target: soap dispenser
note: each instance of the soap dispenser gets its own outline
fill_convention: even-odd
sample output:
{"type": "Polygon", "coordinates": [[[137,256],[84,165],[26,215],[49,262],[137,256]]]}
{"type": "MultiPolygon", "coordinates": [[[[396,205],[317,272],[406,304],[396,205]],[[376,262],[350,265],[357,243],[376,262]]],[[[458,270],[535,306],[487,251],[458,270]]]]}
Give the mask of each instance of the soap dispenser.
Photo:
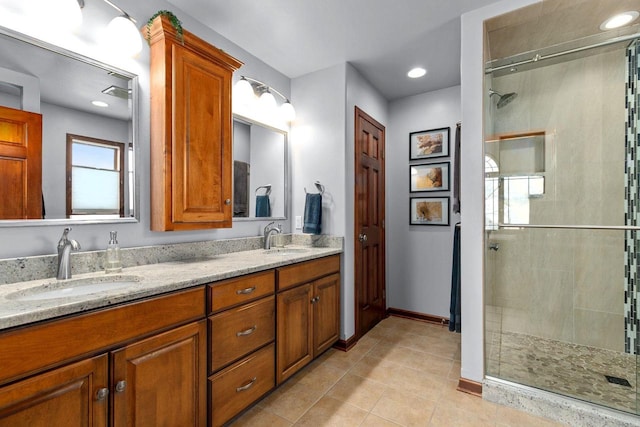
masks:
{"type": "Polygon", "coordinates": [[[117,239],[117,231],[110,231],[110,239],[108,243],[105,255],[105,273],[116,273],[122,271],[122,265],[120,255],[120,250],[117,239]]]}

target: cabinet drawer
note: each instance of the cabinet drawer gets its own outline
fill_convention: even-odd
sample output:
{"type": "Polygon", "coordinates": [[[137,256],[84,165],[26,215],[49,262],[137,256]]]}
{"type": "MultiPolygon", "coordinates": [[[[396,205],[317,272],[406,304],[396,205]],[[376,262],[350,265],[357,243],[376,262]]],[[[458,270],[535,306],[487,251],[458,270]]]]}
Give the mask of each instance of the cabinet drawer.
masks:
{"type": "Polygon", "coordinates": [[[209,338],[211,353],[210,357],[211,363],[210,372],[216,371],[259,347],[275,339],[275,297],[271,296],[261,300],[233,309],[215,315],[209,319],[209,338]]]}
{"type": "Polygon", "coordinates": [[[275,344],[271,344],[217,374],[209,379],[209,393],[212,407],[211,422],[212,426],[220,426],[272,389],[275,385],[274,364],[274,354],[275,344]]]}
{"type": "Polygon", "coordinates": [[[306,283],[335,272],[338,272],[340,268],[340,255],[335,255],[284,267],[278,269],[278,290],[285,289],[299,284],[306,283]]]}
{"type": "Polygon", "coordinates": [[[216,312],[274,293],[275,287],[275,274],[273,270],[249,275],[224,281],[208,286],[208,305],[210,312],[216,312]]]}

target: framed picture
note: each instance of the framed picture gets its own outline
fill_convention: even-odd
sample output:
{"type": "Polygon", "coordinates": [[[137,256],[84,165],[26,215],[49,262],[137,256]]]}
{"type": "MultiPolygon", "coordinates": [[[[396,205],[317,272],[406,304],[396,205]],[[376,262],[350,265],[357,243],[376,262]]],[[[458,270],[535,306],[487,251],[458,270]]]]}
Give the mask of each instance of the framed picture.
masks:
{"type": "Polygon", "coordinates": [[[410,198],[410,225],[426,225],[449,226],[449,197],[416,197],[414,198],[410,198]]]}
{"type": "Polygon", "coordinates": [[[410,133],[410,160],[427,159],[432,158],[445,157],[449,156],[450,128],[446,128],[434,129],[410,133]]]}
{"type": "Polygon", "coordinates": [[[447,191],[449,190],[450,174],[449,162],[444,162],[442,163],[425,164],[415,165],[410,165],[410,192],[447,191]]]}

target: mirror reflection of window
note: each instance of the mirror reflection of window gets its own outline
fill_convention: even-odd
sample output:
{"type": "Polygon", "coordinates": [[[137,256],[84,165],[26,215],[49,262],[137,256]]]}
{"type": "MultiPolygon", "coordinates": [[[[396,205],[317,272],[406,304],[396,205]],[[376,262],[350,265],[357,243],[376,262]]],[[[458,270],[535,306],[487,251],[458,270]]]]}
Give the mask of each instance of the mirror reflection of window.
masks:
{"type": "Polygon", "coordinates": [[[122,216],[124,212],[124,166],[125,144],[81,136],[67,134],[67,217],[78,215],[107,216],[122,216]]]}

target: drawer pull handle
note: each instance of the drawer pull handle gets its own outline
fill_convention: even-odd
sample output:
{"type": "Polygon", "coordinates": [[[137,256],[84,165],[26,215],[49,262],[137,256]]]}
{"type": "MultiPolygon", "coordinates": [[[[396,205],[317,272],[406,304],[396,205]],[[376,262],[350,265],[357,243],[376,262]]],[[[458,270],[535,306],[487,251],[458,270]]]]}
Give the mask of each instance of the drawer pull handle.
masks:
{"type": "Polygon", "coordinates": [[[250,294],[256,290],[256,287],[254,286],[252,287],[251,287],[239,290],[236,291],[236,294],[241,295],[243,295],[250,294]]]}
{"type": "Polygon", "coordinates": [[[257,329],[257,325],[254,325],[254,326],[250,328],[243,331],[237,332],[236,335],[237,337],[246,336],[252,334],[257,329]]]}
{"type": "Polygon", "coordinates": [[[236,392],[240,392],[245,391],[249,389],[253,386],[257,379],[257,377],[254,377],[250,382],[243,386],[239,387],[236,388],[236,392]]]}

